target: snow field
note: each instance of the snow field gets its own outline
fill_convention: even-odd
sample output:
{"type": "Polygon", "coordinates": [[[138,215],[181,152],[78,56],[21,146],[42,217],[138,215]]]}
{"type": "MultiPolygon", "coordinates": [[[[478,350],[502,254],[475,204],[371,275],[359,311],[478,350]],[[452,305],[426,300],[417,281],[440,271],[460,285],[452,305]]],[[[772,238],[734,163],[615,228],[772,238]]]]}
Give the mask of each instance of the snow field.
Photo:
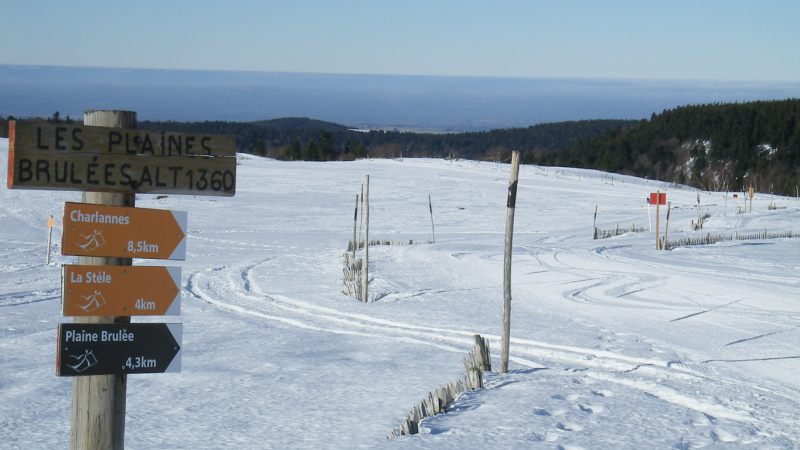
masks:
{"type": "MultiPolygon", "coordinates": [[[[631,224],[647,226],[646,194],[660,188],[673,203],[669,235],[687,232],[696,215],[696,191],[645,180],[585,170],[521,167],[514,238],[511,373],[487,375],[487,389],[462,395],[449,413],[424,420],[422,435],[386,440],[385,436],[427,392],[460,376],[475,332],[489,338],[496,360],[501,332],[503,236],[508,167],[491,163],[407,159],[327,163],[279,162],[241,154],[235,198],[139,196],[137,206],[189,211],[189,237],[183,271],[182,316],[134,320],[184,323],[182,373],[129,377],[126,442],[128,448],[482,448],[492,445],[504,448],[701,448],[711,446],[791,448],[800,440],[799,344],[800,340],[800,239],[734,242],[656,253],[652,232],[591,240],[593,207],[599,204],[598,227],[606,229],[631,224]],[[370,238],[398,241],[430,239],[427,194],[432,196],[437,244],[370,248],[371,304],[362,304],[340,293],[342,255],[352,234],[353,202],[365,174],[370,174],[370,238]]],[[[53,376],[56,323],[70,321],[60,315],[59,265],[75,259],[55,254],[51,266],[43,265],[47,215],[59,217],[64,201],[79,201],[80,193],[0,189],[0,448],[61,448],[67,443],[71,380],[53,376]]],[[[701,193],[701,210],[710,214],[705,230],[800,230],[800,200],[758,195],[751,214],[735,215],[720,193],[701,193]],[[784,209],[766,210],[771,200],[784,209]]],[[[0,168],[5,166],[5,142],[0,140],[0,168]]]]}

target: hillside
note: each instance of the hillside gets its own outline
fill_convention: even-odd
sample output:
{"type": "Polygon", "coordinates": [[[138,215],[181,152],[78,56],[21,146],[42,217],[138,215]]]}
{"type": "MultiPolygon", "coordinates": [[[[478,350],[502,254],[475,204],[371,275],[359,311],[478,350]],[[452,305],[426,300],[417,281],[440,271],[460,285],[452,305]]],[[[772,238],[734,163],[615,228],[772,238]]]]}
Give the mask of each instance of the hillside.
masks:
{"type": "Polygon", "coordinates": [[[591,168],[692,185],[706,190],[741,190],[753,184],[757,191],[797,195],[800,179],[800,99],[727,104],[711,104],[687,106],[665,111],[624,130],[614,131],[595,140],[585,141],[564,152],[551,152],[545,155],[538,155],[527,161],[544,164],[591,168]]]}

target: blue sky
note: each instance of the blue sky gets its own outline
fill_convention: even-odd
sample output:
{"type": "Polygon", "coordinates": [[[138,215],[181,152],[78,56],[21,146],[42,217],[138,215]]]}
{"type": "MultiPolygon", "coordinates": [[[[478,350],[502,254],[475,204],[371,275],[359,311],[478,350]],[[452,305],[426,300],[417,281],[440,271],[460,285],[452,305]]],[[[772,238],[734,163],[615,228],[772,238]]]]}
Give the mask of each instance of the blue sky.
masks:
{"type": "Polygon", "coordinates": [[[7,2],[2,6],[4,44],[0,64],[345,73],[478,76],[800,81],[800,0],[711,0],[525,1],[419,0],[385,1],[350,0],[334,1],[177,0],[97,1],[27,0],[7,2]]]}

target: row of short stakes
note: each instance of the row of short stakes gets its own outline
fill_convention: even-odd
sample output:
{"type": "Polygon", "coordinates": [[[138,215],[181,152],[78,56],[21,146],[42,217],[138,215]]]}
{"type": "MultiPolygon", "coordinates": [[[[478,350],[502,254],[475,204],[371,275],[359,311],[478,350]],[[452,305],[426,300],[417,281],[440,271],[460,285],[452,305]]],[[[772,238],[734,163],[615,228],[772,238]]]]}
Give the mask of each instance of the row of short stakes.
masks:
{"type": "Polygon", "coordinates": [[[461,393],[483,388],[483,373],[491,370],[490,349],[488,340],[476,334],[474,338],[475,342],[472,350],[463,361],[466,372],[466,377],[439,387],[434,391],[430,392],[420,403],[414,406],[401,423],[399,428],[393,430],[387,435],[390,439],[400,436],[418,434],[420,422],[426,417],[446,412],[448,407],[461,393]]]}
{"type": "Polygon", "coordinates": [[[779,232],[771,232],[764,230],[763,232],[749,233],[739,233],[738,231],[732,234],[717,234],[707,233],[704,235],[687,237],[666,241],[663,245],[666,250],[670,250],[680,247],[702,245],[708,245],[723,241],[746,240],[756,240],[786,238],[796,238],[800,237],[800,233],[795,232],[791,230],[779,232]]]}

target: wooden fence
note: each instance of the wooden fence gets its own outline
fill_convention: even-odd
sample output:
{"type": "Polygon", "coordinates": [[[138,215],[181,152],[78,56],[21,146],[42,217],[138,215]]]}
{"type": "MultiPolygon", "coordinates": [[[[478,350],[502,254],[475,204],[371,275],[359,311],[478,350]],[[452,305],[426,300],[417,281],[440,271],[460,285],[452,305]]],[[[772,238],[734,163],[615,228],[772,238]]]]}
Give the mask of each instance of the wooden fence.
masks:
{"type": "MultiPolygon", "coordinates": [[[[349,296],[354,297],[364,302],[363,295],[362,273],[363,267],[363,259],[355,257],[353,248],[354,240],[348,240],[347,250],[343,255],[343,283],[342,292],[349,296]]],[[[387,245],[404,245],[429,244],[433,242],[428,240],[418,241],[411,240],[405,241],[371,240],[368,246],[387,245]]],[[[358,247],[356,250],[360,250],[364,248],[364,241],[360,239],[357,243],[358,247]]]]}
{"type": "Polygon", "coordinates": [[[352,250],[351,250],[343,254],[344,261],[343,276],[343,292],[348,295],[356,298],[360,300],[362,299],[362,285],[361,281],[363,260],[359,258],[354,260],[352,250]]]}
{"type": "Polygon", "coordinates": [[[393,438],[404,435],[419,434],[419,423],[426,417],[446,412],[449,405],[463,392],[483,388],[483,373],[491,370],[489,341],[476,334],[474,337],[475,343],[472,350],[463,361],[466,372],[465,377],[456,381],[440,387],[429,393],[427,397],[418,404],[414,406],[401,423],[400,427],[389,432],[388,438],[393,438]]]}
{"type": "Polygon", "coordinates": [[[699,236],[691,236],[668,241],[664,242],[663,249],[670,250],[680,247],[702,245],[708,245],[723,241],[738,240],[758,240],[784,238],[795,238],[800,237],[800,234],[791,230],[779,232],[769,232],[765,229],[763,232],[749,233],[743,233],[735,232],[732,234],[726,234],[722,233],[716,234],[709,233],[699,236]]]}
{"type": "MultiPolygon", "coordinates": [[[[430,240],[421,240],[413,241],[415,240],[402,241],[380,240],[370,240],[369,243],[370,246],[387,245],[407,245],[426,244],[430,244],[433,242],[430,240]]],[[[353,240],[348,240],[347,251],[353,252],[353,240]]],[[[364,248],[364,241],[359,239],[357,251],[364,248]]]]}
{"type": "Polygon", "coordinates": [[[631,227],[620,228],[618,224],[615,229],[607,230],[602,230],[598,228],[594,227],[594,234],[593,239],[603,239],[612,237],[617,236],[628,233],[644,232],[647,231],[644,227],[638,227],[634,224],[632,224],[631,227]]]}

